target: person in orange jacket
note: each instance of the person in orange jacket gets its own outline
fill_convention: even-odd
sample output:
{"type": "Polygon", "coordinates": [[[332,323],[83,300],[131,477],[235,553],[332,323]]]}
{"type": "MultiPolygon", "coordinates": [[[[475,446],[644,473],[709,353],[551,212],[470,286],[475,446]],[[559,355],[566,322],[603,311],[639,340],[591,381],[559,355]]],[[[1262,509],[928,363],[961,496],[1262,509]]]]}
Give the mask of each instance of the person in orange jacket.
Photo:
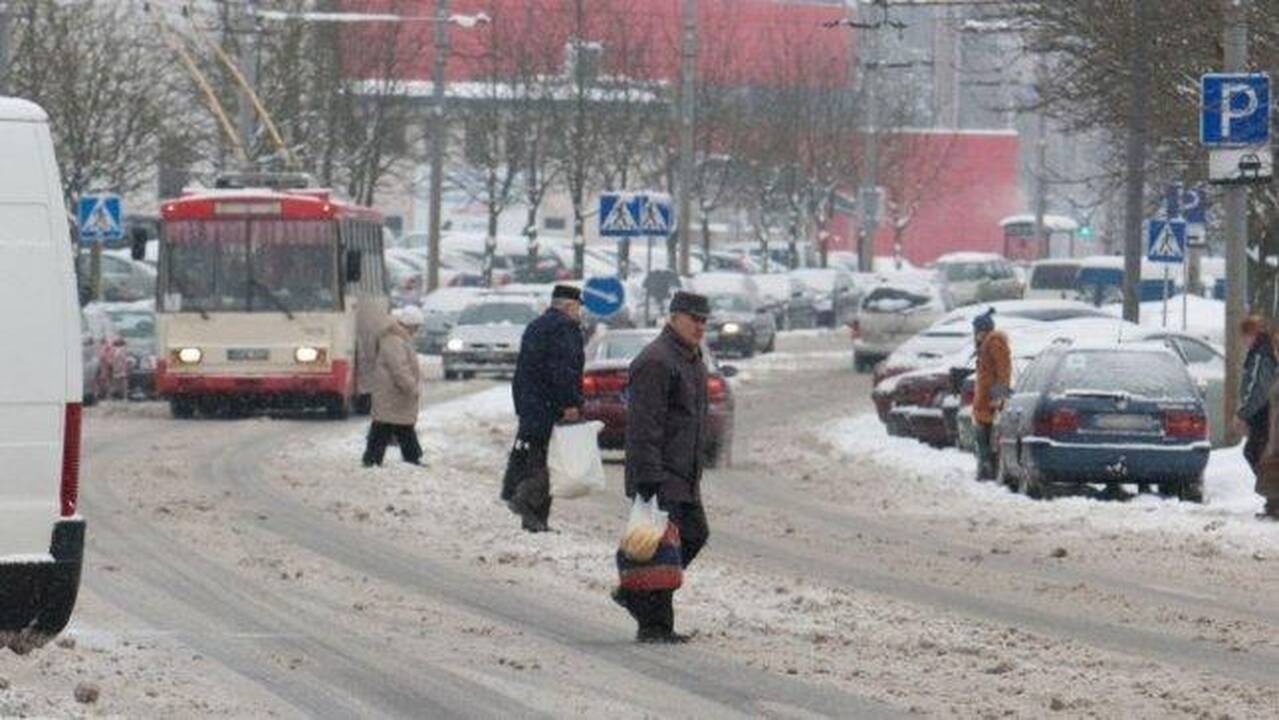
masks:
{"type": "Polygon", "coordinates": [[[978,480],[994,480],[996,476],[997,453],[993,443],[993,425],[997,412],[1001,409],[1010,393],[1011,377],[1011,354],[1007,334],[995,329],[994,312],[992,308],[972,320],[977,351],[975,394],[973,405],[973,419],[975,424],[978,461],[978,480]]]}

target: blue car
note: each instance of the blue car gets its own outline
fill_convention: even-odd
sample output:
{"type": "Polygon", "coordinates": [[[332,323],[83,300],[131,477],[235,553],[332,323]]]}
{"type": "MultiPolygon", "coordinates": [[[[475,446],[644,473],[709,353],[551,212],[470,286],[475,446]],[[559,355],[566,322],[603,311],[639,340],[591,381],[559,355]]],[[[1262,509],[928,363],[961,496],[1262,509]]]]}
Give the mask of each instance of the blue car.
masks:
{"type": "Polygon", "coordinates": [[[1202,476],[1209,457],[1208,421],[1202,399],[1181,358],[1163,344],[1137,344],[1086,346],[1064,342],[1052,345],[1023,371],[996,425],[999,453],[998,478],[1013,490],[1039,499],[1090,486],[1156,485],[1161,493],[1202,503],[1202,476]]]}

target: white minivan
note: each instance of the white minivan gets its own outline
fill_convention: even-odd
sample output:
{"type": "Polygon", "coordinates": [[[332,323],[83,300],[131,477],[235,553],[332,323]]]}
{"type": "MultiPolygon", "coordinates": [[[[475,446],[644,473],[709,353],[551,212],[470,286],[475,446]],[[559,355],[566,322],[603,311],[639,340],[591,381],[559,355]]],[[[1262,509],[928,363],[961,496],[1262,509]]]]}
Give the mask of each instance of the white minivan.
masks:
{"type": "Polygon", "coordinates": [[[84,545],[84,521],[77,513],[82,384],[80,316],[66,214],[47,116],[37,105],[18,99],[0,97],[0,213],[0,335],[6,342],[0,356],[0,535],[0,645],[21,653],[46,643],[66,626],[77,596],[84,545]]]}

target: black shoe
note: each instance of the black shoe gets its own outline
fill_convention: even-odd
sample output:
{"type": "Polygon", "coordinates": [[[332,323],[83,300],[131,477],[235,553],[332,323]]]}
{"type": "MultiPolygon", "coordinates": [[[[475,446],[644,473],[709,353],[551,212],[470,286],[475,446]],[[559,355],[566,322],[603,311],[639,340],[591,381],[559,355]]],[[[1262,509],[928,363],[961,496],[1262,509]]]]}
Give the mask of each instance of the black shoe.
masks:
{"type": "Polygon", "coordinates": [[[370,468],[375,466],[376,464],[370,461],[362,461],[362,466],[365,468],[370,468]]]}
{"type": "Polygon", "coordinates": [[[531,533],[536,533],[549,532],[550,528],[546,523],[530,515],[525,515],[522,519],[522,529],[531,533]]]}
{"type": "Polygon", "coordinates": [[[673,645],[686,644],[692,639],[693,635],[678,633],[672,630],[653,630],[639,629],[636,639],[638,643],[645,644],[664,644],[673,645]]]}

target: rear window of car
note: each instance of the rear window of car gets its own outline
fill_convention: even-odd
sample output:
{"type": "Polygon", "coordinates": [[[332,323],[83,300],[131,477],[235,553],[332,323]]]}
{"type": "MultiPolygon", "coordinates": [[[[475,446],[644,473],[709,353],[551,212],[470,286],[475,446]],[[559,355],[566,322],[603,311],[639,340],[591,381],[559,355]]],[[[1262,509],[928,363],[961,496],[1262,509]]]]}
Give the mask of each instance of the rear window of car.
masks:
{"type": "Polygon", "coordinates": [[[1032,289],[1043,290],[1068,290],[1074,288],[1080,270],[1078,265],[1068,264],[1058,265],[1041,265],[1034,268],[1031,276],[1030,285],[1032,289]]]}
{"type": "Polygon", "coordinates": [[[976,281],[989,277],[991,273],[986,263],[957,262],[944,264],[941,268],[947,280],[953,282],[976,281]]]}
{"type": "Polygon", "coordinates": [[[537,312],[532,306],[520,303],[486,303],[468,306],[459,316],[458,324],[465,325],[501,324],[506,323],[518,325],[528,324],[537,318],[537,312]]]}
{"type": "Polygon", "coordinates": [[[637,356],[656,337],[645,335],[626,336],[609,338],[601,344],[596,354],[596,359],[607,360],[628,360],[637,356]]]}
{"type": "Polygon", "coordinates": [[[1067,353],[1058,365],[1047,390],[1053,394],[1078,391],[1120,392],[1147,398],[1194,398],[1196,391],[1183,363],[1170,352],[1107,350],[1080,350],[1067,353]]]}
{"type": "Polygon", "coordinates": [[[892,287],[880,287],[871,291],[863,301],[862,309],[874,312],[902,312],[927,306],[933,302],[933,296],[920,290],[892,287]]]}

